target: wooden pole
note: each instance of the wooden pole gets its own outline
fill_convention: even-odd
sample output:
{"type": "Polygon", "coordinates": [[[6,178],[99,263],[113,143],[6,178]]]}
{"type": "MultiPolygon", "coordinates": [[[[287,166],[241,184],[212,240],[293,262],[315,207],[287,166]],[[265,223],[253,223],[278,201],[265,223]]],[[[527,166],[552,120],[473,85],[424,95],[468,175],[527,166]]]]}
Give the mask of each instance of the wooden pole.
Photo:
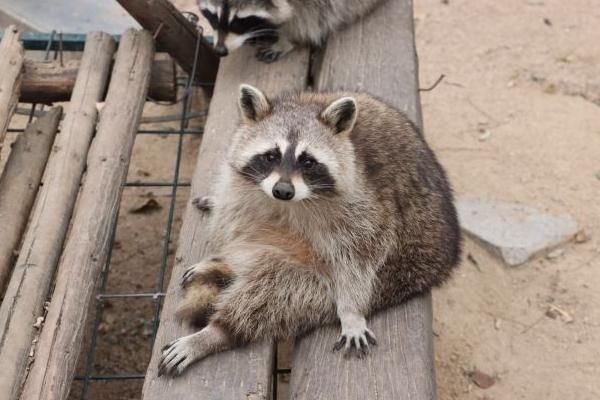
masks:
{"type": "Polygon", "coordinates": [[[28,356],[35,332],[33,326],[37,318],[43,315],[42,307],[48,293],[69,224],[85,166],[89,145],[96,127],[97,115],[96,104],[104,93],[110,65],[115,49],[115,43],[110,35],[103,33],[92,33],[87,39],[80,70],[74,90],[71,103],[60,133],[57,137],[44,175],[44,185],[39,192],[37,202],[0,310],[0,391],[2,399],[11,400],[17,399],[28,361],[28,356]]]}
{"type": "MultiPolygon", "coordinates": [[[[338,399],[357,400],[367,399],[432,400],[436,399],[432,326],[432,314],[431,295],[427,292],[400,305],[380,312],[368,319],[369,328],[377,335],[378,344],[367,357],[345,359],[341,354],[332,352],[331,347],[338,337],[340,329],[339,325],[324,327],[298,339],[294,351],[292,369],[290,397],[296,400],[338,399]]],[[[390,0],[381,4],[373,13],[344,30],[331,36],[326,45],[316,81],[317,90],[345,90],[366,91],[403,111],[421,128],[422,122],[418,86],[418,68],[414,37],[412,0],[390,0]]]]}
{"type": "MultiPolygon", "coordinates": [[[[21,91],[19,101],[25,103],[36,103],[49,104],[55,102],[69,101],[73,90],[81,63],[81,60],[66,60],[63,65],[56,61],[39,61],[25,60],[21,91]]],[[[176,71],[173,59],[156,59],[153,64],[148,95],[152,100],[172,102],[177,98],[176,71]]]]}
{"type": "Polygon", "coordinates": [[[8,160],[0,178],[0,232],[0,298],[4,292],[5,285],[10,274],[18,245],[28,220],[56,134],[62,111],[61,106],[52,109],[27,127],[14,143],[8,160]]]}
{"type": "Polygon", "coordinates": [[[119,209],[121,195],[137,130],[145,102],[151,70],[154,48],[152,37],[147,31],[128,30],[121,38],[105,107],[101,114],[97,135],[89,152],[87,177],[81,191],[70,235],[63,253],[49,310],[38,343],[34,360],[20,399],[51,400],[66,399],[70,389],[85,329],[88,308],[96,287],[97,280],[107,259],[111,237],[119,209]]]}
{"type": "Polygon", "coordinates": [[[0,43],[0,150],[1,150],[11,117],[17,105],[22,77],[23,56],[23,48],[19,40],[19,31],[15,25],[10,25],[5,31],[2,41],[0,43]]]}
{"type": "MultiPolygon", "coordinates": [[[[192,74],[195,50],[200,34],[195,26],[178,11],[169,0],[117,0],[121,5],[127,11],[139,22],[142,27],[155,35],[157,43],[171,55],[188,74],[192,74]]],[[[218,58],[213,51],[211,45],[204,39],[200,37],[200,43],[195,80],[199,83],[211,83],[215,81],[219,62],[218,58]]]]}

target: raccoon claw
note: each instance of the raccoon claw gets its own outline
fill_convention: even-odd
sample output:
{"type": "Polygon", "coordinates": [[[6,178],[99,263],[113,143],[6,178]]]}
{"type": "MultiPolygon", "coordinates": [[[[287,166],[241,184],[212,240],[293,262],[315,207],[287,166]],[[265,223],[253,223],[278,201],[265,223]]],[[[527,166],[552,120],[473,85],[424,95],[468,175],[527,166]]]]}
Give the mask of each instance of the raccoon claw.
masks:
{"type": "Polygon", "coordinates": [[[198,264],[194,264],[186,269],[183,274],[180,284],[182,288],[184,288],[194,279],[198,272],[198,264]]]}
{"type": "Polygon", "coordinates": [[[159,363],[158,372],[159,377],[164,375],[174,377],[179,375],[184,372],[185,369],[194,362],[193,352],[188,342],[185,337],[178,339],[163,347],[161,359],[159,363]]]}
{"type": "Polygon", "coordinates": [[[203,197],[198,197],[192,200],[192,204],[200,211],[203,213],[209,213],[214,207],[214,203],[212,198],[208,196],[201,196],[203,197]]]}
{"type": "Polygon", "coordinates": [[[260,61],[267,63],[272,63],[278,60],[283,53],[284,52],[276,50],[271,47],[265,47],[263,48],[259,48],[256,53],[256,58],[260,61]]]}
{"type": "Polygon", "coordinates": [[[363,358],[370,350],[370,345],[377,345],[376,339],[373,333],[368,329],[363,330],[365,331],[357,332],[342,333],[334,345],[333,350],[338,351],[344,348],[344,356],[347,357],[354,355],[359,358],[363,358]]]}

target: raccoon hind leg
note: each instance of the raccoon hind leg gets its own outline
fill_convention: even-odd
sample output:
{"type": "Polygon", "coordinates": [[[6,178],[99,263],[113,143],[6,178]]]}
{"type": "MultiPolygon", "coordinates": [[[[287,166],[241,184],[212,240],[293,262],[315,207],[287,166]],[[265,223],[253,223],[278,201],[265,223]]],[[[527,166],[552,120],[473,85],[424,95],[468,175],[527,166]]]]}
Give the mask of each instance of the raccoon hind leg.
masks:
{"type": "Polygon", "coordinates": [[[272,254],[252,260],[251,267],[240,271],[231,284],[220,292],[207,326],[197,332],[174,341],[163,349],[158,373],[173,376],[180,374],[192,364],[211,354],[253,341],[271,338],[276,339],[298,335],[317,326],[336,321],[335,305],[325,277],[317,270],[298,263],[290,263],[288,259],[272,254]]]}
{"type": "Polygon", "coordinates": [[[214,306],[221,291],[225,288],[230,285],[235,278],[235,274],[228,264],[224,263],[222,259],[216,257],[201,262],[186,269],[181,280],[181,286],[185,290],[183,299],[179,306],[176,314],[178,318],[186,322],[195,327],[202,327],[206,325],[210,317],[214,312],[214,306]]]}

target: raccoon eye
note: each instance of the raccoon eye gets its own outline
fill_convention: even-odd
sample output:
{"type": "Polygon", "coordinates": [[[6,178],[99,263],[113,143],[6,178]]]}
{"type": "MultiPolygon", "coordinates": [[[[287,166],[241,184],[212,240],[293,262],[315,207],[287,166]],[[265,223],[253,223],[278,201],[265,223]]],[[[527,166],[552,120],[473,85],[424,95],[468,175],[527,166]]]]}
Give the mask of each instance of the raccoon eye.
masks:
{"type": "Polygon", "coordinates": [[[274,162],[279,158],[277,153],[273,152],[268,152],[263,155],[264,160],[265,160],[270,163],[274,162]]]}
{"type": "Polygon", "coordinates": [[[312,158],[308,157],[301,161],[301,164],[304,169],[308,169],[313,168],[317,161],[312,158]]]}

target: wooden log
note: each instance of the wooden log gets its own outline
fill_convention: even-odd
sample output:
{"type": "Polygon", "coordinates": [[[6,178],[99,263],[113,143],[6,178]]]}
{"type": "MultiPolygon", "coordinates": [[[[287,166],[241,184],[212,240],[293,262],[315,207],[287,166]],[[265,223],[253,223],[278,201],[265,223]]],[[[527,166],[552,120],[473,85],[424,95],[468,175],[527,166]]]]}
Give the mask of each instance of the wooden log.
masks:
{"type": "Polygon", "coordinates": [[[26,226],[43,175],[62,114],[62,107],[55,107],[27,127],[14,143],[8,160],[0,178],[0,233],[0,297],[1,297],[9,277],[21,237],[26,226]]]}
{"type": "Polygon", "coordinates": [[[97,133],[89,152],[87,175],[81,190],[70,234],[62,256],[48,313],[38,343],[34,361],[23,389],[22,399],[58,400],[67,398],[73,378],[83,338],[89,303],[93,297],[97,281],[108,256],[112,232],[117,219],[122,191],[149,84],[154,48],[152,36],[146,31],[128,30],[123,34],[119,47],[105,106],[101,113],[97,133]]]}
{"type": "Polygon", "coordinates": [[[44,177],[44,185],[39,192],[37,202],[12,276],[0,309],[0,371],[0,391],[2,399],[13,400],[17,398],[28,361],[28,356],[34,334],[33,324],[43,313],[42,307],[47,295],[63,245],[79,189],[89,147],[96,126],[97,116],[96,104],[104,92],[111,62],[116,45],[110,35],[103,33],[92,33],[87,39],[79,73],[68,112],[62,126],[61,133],[57,136],[44,177]]]}
{"type": "MultiPolygon", "coordinates": [[[[25,103],[36,103],[49,104],[55,102],[69,101],[72,93],[81,64],[81,60],[67,60],[62,67],[58,61],[39,61],[25,60],[24,67],[24,73],[19,101],[25,103]]],[[[177,96],[176,71],[174,61],[170,59],[157,59],[153,64],[148,95],[152,100],[174,102],[177,96]]]]}
{"type": "MultiPolygon", "coordinates": [[[[181,295],[179,285],[184,268],[202,258],[208,233],[198,210],[188,202],[180,237],[176,260],[161,317],[161,322],[157,335],[143,390],[143,399],[150,400],[170,398],[183,400],[188,399],[270,399],[274,349],[272,343],[258,343],[208,357],[189,369],[180,377],[173,379],[166,377],[157,377],[157,368],[162,346],[179,337],[193,332],[182,324],[173,316],[181,295]]],[[[273,94],[286,89],[304,89],[308,68],[309,55],[307,51],[297,51],[275,64],[262,64],[255,60],[252,49],[243,48],[221,62],[191,189],[191,199],[209,194],[220,163],[225,159],[232,136],[237,123],[237,99],[240,83],[251,83],[273,94]]]]}
{"type": "MultiPolygon", "coordinates": [[[[430,293],[411,300],[400,306],[379,313],[368,320],[369,328],[377,335],[379,345],[364,359],[345,359],[338,353],[333,353],[331,349],[339,334],[339,326],[326,327],[297,340],[293,358],[291,384],[291,398],[297,400],[308,399],[312,400],[337,398],[348,400],[376,399],[413,400],[435,399],[436,395],[432,335],[432,314],[430,293]]],[[[405,111],[412,120],[421,126],[421,118],[418,88],[418,71],[414,37],[411,0],[389,0],[367,17],[342,32],[331,37],[326,46],[316,82],[318,90],[350,90],[370,92],[392,105],[405,111]]]]}
{"type": "Polygon", "coordinates": [[[199,83],[213,83],[216,78],[219,61],[211,46],[200,34],[197,28],[177,10],[169,0],[117,0],[125,10],[133,16],[143,28],[151,32],[155,35],[157,43],[175,59],[184,71],[191,75],[193,69],[195,49],[199,39],[200,39],[195,80],[199,83]]]}
{"type": "Polygon", "coordinates": [[[23,49],[19,39],[19,31],[15,25],[11,25],[5,31],[0,46],[0,150],[1,150],[11,117],[17,105],[22,77],[23,56],[23,49]]]}

